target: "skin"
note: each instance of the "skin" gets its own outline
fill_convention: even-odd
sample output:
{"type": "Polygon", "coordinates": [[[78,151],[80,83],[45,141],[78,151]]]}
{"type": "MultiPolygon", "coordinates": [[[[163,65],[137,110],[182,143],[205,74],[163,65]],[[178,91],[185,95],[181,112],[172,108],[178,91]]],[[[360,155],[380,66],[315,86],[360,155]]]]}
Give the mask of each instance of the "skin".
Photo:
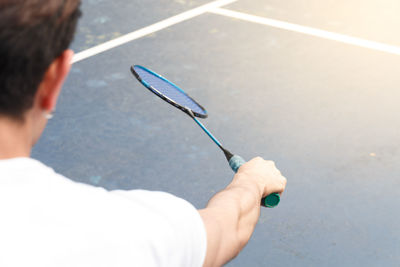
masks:
{"type": "Polygon", "coordinates": [[[248,242],[254,230],[260,214],[260,203],[262,198],[272,193],[282,193],[286,185],[286,178],[283,177],[272,161],[266,161],[258,156],[240,167],[232,182],[223,190],[215,195],[209,202],[206,208],[199,211],[206,227],[208,241],[207,244],[207,255],[205,261],[204,266],[220,266],[235,258],[248,242]]]}
{"type": "MultiPolygon", "coordinates": [[[[281,174],[272,161],[266,161],[258,157],[241,166],[231,183],[223,190],[211,198],[206,208],[199,211],[204,223],[207,234],[207,251],[204,266],[221,266],[237,256],[250,239],[260,214],[260,202],[262,198],[272,193],[282,193],[286,185],[286,180],[281,174]]],[[[6,159],[18,157],[29,157],[33,146],[39,139],[47,123],[46,115],[54,110],[63,84],[70,70],[73,54],[72,50],[66,50],[51,64],[47,70],[34,98],[33,107],[25,113],[23,121],[17,121],[4,116],[0,116],[0,159],[6,159]]]]}

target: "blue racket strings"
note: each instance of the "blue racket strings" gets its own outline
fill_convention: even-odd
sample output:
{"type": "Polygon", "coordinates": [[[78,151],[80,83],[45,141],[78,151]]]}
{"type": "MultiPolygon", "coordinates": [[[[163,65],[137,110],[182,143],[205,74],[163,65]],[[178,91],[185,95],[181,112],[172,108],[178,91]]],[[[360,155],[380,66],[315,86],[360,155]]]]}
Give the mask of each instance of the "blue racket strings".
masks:
{"type": "Polygon", "coordinates": [[[205,117],[207,116],[207,112],[181,89],[177,86],[163,77],[141,66],[136,65],[132,68],[139,76],[141,82],[149,89],[160,96],[165,97],[176,104],[183,107],[188,109],[200,115],[205,117]]]}

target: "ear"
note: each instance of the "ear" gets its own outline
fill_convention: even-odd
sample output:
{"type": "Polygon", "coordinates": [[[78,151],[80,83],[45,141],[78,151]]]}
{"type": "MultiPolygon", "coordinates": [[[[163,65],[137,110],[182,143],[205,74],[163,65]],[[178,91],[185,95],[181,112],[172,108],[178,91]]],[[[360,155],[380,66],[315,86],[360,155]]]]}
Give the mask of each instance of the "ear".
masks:
{"type": "Polygon", "coordinates": [[[62,86],[70,70],[72,58],[74,54],[72,50],[65,50],[59,57],[54,60],[47,70],[41,83],[39,87],[38,94],[38,98],[40,108],[48,112],[52,112],[55,109],[58,97],[61,91],[62,86]]]}

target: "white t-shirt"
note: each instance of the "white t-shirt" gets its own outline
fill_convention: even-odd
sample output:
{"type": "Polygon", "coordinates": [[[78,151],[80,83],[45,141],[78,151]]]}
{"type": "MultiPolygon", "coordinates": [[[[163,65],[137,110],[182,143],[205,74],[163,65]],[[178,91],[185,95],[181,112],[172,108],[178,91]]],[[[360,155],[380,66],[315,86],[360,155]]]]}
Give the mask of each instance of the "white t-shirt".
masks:
{"type": "Polygon", "coordinates": [[[108,192],[104,189],[74,182],[56,173],[50,168],[35,160],[27,158],[17,158],[8,160],[0,160],[0,267],[19,266],[61,267],[66,266],[82,267],[157,266],[202,266],[206,252],[206,231],[200,215],[194,207],[184,200],[162,192],[153,192],[141,190],[125,191],[120,190],[108,192]]]}

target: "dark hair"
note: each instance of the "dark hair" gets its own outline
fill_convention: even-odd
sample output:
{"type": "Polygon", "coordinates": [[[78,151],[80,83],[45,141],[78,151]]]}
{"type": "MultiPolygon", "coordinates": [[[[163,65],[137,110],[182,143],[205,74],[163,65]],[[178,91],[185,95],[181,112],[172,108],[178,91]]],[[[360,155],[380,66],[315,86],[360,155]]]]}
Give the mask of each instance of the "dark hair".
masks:
{"type": "Polygon", "coordinates": [[[34,97],[46,71],[53,61],[63,53],[69,46],[73,39],[78,19],[81,15],[80,10],[80,0],[0,0],[0,115],[4,115],[12,117],[16,119],[22,119],[25,112],[32,107],[34,97]]]}

